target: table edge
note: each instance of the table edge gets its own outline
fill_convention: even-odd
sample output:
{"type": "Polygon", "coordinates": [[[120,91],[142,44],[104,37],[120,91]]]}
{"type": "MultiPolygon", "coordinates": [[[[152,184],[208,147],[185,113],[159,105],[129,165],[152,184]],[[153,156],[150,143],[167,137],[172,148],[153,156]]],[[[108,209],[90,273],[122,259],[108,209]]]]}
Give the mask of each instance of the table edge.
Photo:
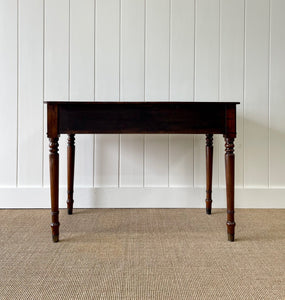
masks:
{"type": "Polygon", "coordinates": [[[194,105],[199,104],[235,104],[239,106],[240,102],[229,102],[209,101],[205,101],[201,102],[195,101],[57,101],[53,100],[51,101],[47,100],[42,103],[47,104],[69,104],[73,105],[77,104],[95,104],[93,105],[100,104],[123,104],[121,105],[128,104],[144,104],[142,103],[149,104],[190,104],[190,103],[194,105]]]}

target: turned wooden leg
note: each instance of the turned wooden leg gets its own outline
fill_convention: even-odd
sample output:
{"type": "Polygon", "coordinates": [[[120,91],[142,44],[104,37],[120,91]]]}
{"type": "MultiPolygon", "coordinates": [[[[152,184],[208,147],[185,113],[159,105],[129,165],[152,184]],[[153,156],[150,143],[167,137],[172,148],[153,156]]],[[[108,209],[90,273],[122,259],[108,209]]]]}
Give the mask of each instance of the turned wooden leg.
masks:
{"type": "Polygon", "coordinates": [[[75,147],[74,143],[75,139],[75,135],[73,134],[69,134],[71,135],[68,135],[67,156],[67,204],[68,214],[72,214],[74,199],[73,201],[74,183],[74,171],[75,151],[75,147]]]}
{"type": "Polygon", "coordinates": [[[234,241],[235,228],[234,213],[234,191],[235,185],[234,181],[235,169],[234,170],[235,165],[234,144],[234,138],[229,138],[225,136],[225,166],[226,182],[227,204],[227,226],[228,240],[230,241],[234,241]]]}
{"type": "Polygon", "coordinates": [[[52,233],[52,238],[54,242],[58,242],[59,238],[59,225],[60,227],[59,218],[58,202],[59,188],[59,165],[58,142],[58,138],[50,138],[50,145],[49,143],[50,151],[49,157],[50,171],[50,183],[51,205],[51,213],[52,221],[51,225],[52,233]]]}
{"type": "Polygon", "coordinates": [[[206,212],[207,214],[211,214],[212,202],[212,176],[213,156],[213,134],[206,134],[206,201],[205,199],[206,205],[206,212]]]}

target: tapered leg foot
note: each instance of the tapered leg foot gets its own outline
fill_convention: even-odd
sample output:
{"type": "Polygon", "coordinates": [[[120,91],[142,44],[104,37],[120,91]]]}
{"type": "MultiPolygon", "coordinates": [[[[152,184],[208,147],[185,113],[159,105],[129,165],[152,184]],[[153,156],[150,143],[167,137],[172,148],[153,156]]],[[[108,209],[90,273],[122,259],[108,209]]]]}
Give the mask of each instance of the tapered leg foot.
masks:
{"type": "Polygon", "coordinates": [[[72,215],[73,213],[73,206],[74,200],[70,199],[68,199],[66,203],[67,203],[67,209],[68,215],[72,215]]]}
{"type": "Polygon", "coordinates": [[[74,199],[73,201],[74,175],[74,171],[75,151],[75,136],[74,134],[70,134],[69,136],[68,134],[67,153],[67,211],[70,216],[73,212],[73,207],[74,199]]]}
{"type": "Polygon", "coordinates": [[[67,208],[68,215],[72,215],[73,213],[73,202],[67,202],[68,207],[67,208]]]}
{"type": "MultiPolygon", "coordinates": [[[[60,223],[58,222],[54,222],[56,223],[51,223],[52,237],[52,238],[54,242],[58,242],[59,238],[59,229],[60,223]]],[[[58,214],[52,214],[52,219],[57,218],[58,220],[58,214]]]]}
{"type": "Polygon", "coordinates": [[[52,211],[51,216],[52,214],[52,220],[55,222],[51,223],[52,237],[53,242],[58,242],[59,240],[59,228],[60,224],[58,220],[58,218],[59,212],[55,212],[53,213],[52,211]]]}
{"type": "Polygon", "coordinates": [[[211,214],[212,204],[212,198],[211,200],[212,194],[212,176],[213,156],[213,134],[206,134],[206,197],[205,201],[206,205],[206,214],[210,215],[211,214]]]}
{"type": "Polygon", "coordinates": [[[59,234],[56,235],[52,234],[52,239],[54,243],[55,241],[55,243],[59,241],[59,234]]]}
{"type": "MultiPolygon", "coordinates": [[[[235,231],[235,222],[233,221],[227,221],[227,227],[228,241],[232,241],[232,242],[234,241],[235,231]]],[[[233,218],[233,213],[230,211],[228,211],[228,216],[230,215],[231,218],[233,218]]]]}
{"type": "Polygon", "coordinates": [[[211,213],[211,208],[207,208],[206,206],[206,214],[210,215],[211,213]]]}
{"type": "Polygon", "coordinates": [[[232,234],[228,233],[228,241],[234,242],[234,234],[232,234]]]}

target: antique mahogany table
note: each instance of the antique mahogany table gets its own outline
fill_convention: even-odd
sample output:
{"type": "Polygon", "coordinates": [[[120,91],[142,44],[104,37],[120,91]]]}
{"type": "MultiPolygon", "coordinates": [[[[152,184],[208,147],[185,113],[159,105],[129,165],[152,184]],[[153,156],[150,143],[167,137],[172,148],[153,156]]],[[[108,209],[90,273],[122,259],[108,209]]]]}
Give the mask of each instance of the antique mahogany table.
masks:
{"type": "Polygon", "coordinates": [[[236,136],[236,106],[239,102],[64,102],[46,101],[47,107],[47,135],[50,141],[50,152],[49,156],[50,172],[51,212],[52,221],[51,225],[53,242],[57,242],[59,238],[59,212],[58,207],[59,185],[59,165],[58,142],[60,134],[68,134],[67,161],[68,178],[67,183],[67,202],[68,214],[72,214],[73,204],[74,166],[75,148],[74,144],[75,134],[94,134],[98,133],[105,134],[115,133],[120,134],[136,133],[145,134],[206,134],[206,213],[211,215],[212,198],[212,175],[213,153],[213,134],[223,134],[225,141],[225,155],[227,210],[227,232],[229,241],[234,241],[234,232],[235,228],[234,213],[234,140],[236,136]]]}

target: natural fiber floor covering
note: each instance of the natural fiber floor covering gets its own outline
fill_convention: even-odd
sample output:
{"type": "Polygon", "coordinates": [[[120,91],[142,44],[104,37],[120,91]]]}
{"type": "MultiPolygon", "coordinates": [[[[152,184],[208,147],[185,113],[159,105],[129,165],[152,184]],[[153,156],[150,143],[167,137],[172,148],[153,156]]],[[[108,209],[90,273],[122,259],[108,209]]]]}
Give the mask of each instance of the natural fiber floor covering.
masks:
{"type": "Polygon", "coordinates": [[[50,210],[0,210],[1,225],[0,230],[0,299],[130,299],[285,299],[285,210],[253,210],[237,209],[236,214],[236,242],[232,243],[226,240],[226,213],[224,209],[214,209],[211,216],[206,215],[202,209],[84,209],[75,211],[71,217],[63,209],[60,214],[60,243],[52,243],[49,225],[50,221],[50,210]]]}

